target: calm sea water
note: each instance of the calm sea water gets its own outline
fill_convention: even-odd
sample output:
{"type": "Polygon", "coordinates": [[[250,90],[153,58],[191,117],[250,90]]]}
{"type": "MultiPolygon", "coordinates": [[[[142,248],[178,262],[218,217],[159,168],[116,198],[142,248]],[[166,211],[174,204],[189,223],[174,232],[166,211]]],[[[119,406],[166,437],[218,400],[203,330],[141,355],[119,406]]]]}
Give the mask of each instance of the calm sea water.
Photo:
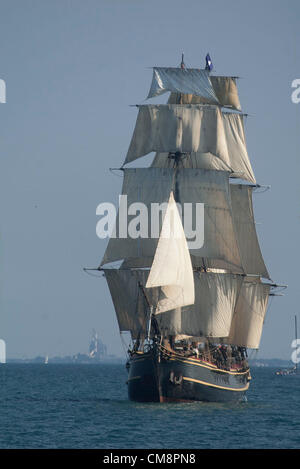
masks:
{"type": "Polygon", "coordinates": [[[124,365],[26,365],[9,364],[0,366],[0,448],[104,448],[108,449],[143,448],[165,449],[182,448],[300,448],[300,376],[277,377],[272,368],[252,368],[252,379],[247,402],[236,404],[193,403],[167,404],[150,403],[146,404],[129,402],[127,398],[126,373],[124,365]]]}

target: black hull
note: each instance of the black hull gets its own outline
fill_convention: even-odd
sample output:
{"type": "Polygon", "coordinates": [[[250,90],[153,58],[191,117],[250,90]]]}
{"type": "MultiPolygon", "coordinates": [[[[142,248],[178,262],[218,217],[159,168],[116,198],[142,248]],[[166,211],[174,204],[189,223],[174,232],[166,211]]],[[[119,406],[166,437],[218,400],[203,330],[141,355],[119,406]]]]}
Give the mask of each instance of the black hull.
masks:
{"type": "Polygon", "coordinates": [[[168,356],[159,354],[152,350],[147,353],[141,353],[133,355],[128,362],[129,370],[128,383],[128,394],[130,400],[141,402],[170,402],[193,401],[222,402],[242,401],[249,386],[250,376],[249,370],[242,372],[230,371],[222,370],[211,364],[195,359],[187,358],[172,354],[168,356]]]}

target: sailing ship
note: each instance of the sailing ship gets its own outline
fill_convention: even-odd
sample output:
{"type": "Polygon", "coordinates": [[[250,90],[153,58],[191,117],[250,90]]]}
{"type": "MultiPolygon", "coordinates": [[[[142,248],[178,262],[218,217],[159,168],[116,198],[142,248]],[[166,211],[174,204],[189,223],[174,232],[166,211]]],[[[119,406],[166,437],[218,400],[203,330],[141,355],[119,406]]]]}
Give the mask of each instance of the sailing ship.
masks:
{"type": "Polygon", "coordinates": [[[112,298],[121,334],[130,331],[131,341],[128,351],[128,394],[130,400],[162,402],[195,401],[234,401],[244,399],[251,379],[247,358],[247,349],[258,349],[269,297],[277,286],[272,282],[261,253],[255,226],[251,194],[261,186],[257,184],[247,151],[244,128],[245,115],[242,111],[237,88],[237,77],[213,75],[211,59],[208,53],[204,69],[186,68],[183,57],[179,67],[155,67],[147,100],[170,91],[167,104],[138,104],[138,116],[130,145],[122,169],[124,178],[116,224],[98,270],[104,272],[112,298]],[[150,167],[133,167],[127,165],[152,152],[156,153],[150,167]],[[152,219],[159,212],[159,222],[152,219]],[[145,233],[145,218],[149,232],[145,233]]]}

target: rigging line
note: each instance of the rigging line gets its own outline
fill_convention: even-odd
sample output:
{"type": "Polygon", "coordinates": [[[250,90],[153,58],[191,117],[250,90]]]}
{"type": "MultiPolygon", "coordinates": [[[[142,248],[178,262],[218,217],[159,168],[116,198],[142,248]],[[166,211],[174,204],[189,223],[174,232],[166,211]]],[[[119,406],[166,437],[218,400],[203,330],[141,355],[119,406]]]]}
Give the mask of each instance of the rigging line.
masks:
{"type": "MultiPolygon", "coordinates": [[[[136,271],[150,271],[151,267],[129,267],[125,268],[121,268],[123,269],[115,268],[106,268],[90,269],[93,270],[101,271],[112,270],[118,270],[131,272],[131,271],[135,272],[136,271]]],[[[221,274],[225,275],[232,276],[231,275],[244,277],[247,276],[247,277],[252,275],[250,274],[246,274],[239,272],[234,273],[232,272],[226,271],[221,274]]],[[[199,271],[200,266],[195,268],[193,268],[193,272],[200,274],[212,274],[216,273],[210,270],[204,271],[199,271]]],[[[245,282],[251,284],[253,283],[251,282],[245,282]]],[[[256,278],[260,275],[255,275],[256,278]]],[[[266,285],[270,285],[268,284],[266,283],[266,285]]]]}
{"type": "Polygon", "coordinates": [[[272,187],[269,185],[261,185],[257,184],[259,185],[250,186],[253,187],[253,192],[255,192],[255,194],[260,194],[264,193],[270,189],[272,187]],[[261,190],[258,189],[263,189],[261,190]]]}
{"type": "MultiPolygon", "coordinates": [[[[139,297],[140,291],[143,289],[139,286],[143,285],[140,283],[142,282],[138,282],[139,289],[137,294],[137,298],[135,312],[138,316],[139,297]]],[[[139,326],[137,338],[138,337],[140,338],[141,335],[145,328],[145,333],[146,331],[146,323],[144,324],[140,324],[139,326]]],[[[147,321],[148,317],[147,315],[146,308],[143,308],[144,315],[145,317],[145,321],[147,321]]],[[[144,306],[145,299],[145,295],[143,293],[142,302],[143,300],[143,305],[141,306],[144,306]]],[[[133,338],[132,341],[133,343],[133,338]]],[[[149,307],[149,304],[148,305],[149,307]]]]}
{"type": "Polygon", "coordinates": [[[109,171],[115,176],[122,178],[124,176],[115,173],[114,171],[124,171],[124,169],[122,168],[109,168],[109,171]]]}
{"type": "Polygon", "coordinates": [[[257,357],[258,351],[260,350],[256,349],[250,349],[249,358],[249,360],[255,360],[257,357]]]}
{"type": "Polygon", "coordinates": [[[272,287],[270,288],[282,288],[283,291],[285,289],[289,286],[287,285],[282,285],[274,283],[273,282],[270,286],[272,287]]]}
{"type": "MultiPolygon", "coordinates": [[[[282,292],[286,289],[284,288],[281,289],[275,293],[272,291],[272,293],[270,293],[270,295],[275,296],[284,296],[284,294],[282,292]]],[[[273,288],[277,288],[275,287],[270,287],[273,288]]]]}
{"type": "Polygon", "coordinates": [[[241,110],[235,109],[230,106],[222,105],[219,106],[222,108],[223,108],[222,113],[224,115],[238,115],[244,117],[252,117],[252,115],[245,113],[241,110]]]}
{"type": "Polygon", "coordinates": [[[274,297],[273,295],[269,295],[270,299],[268,302],[267,308],[265,314],[263,323],[264,323],[266,319],[268,314],[269,314],[269,311],[273,302],[274,297]]]}
{"type": "Polygon", "coordinates": [[[105,276],[103,273],[99,271],[101,271],[104,269],[94,268],[83,268],[83,271],[87,274],[91,276],[99,278],[105,276]],[[101,273],[100,274],[101,275],[96,275],[89,272],[92,271],[97,271],[101,273]]]}
{"type": "Polygon", "coordinates": [[[125,355],[126,358],[129,359],[129,355],[128,351],[130,347],[132,341],[133,344],[132,338],[131,337],[128,345],[128,347],[123,336],[122,331],[120,331],[121,344],[122,344],[123,351],[125,355]]]}

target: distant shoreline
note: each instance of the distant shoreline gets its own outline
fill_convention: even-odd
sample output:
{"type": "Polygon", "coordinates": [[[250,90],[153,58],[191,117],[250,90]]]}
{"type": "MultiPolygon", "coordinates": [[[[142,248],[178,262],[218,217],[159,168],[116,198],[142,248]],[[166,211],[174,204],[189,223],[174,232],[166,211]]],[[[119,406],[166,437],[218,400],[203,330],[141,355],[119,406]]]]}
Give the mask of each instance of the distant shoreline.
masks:
{"type": "MultiPolygon", "coordinates": [[[[118,364],[126,364],[126,357],[111,357],[106,357],[102,359],[95,360],[88,357],[85,359],[78,360],[78,359],[71,357],[57,357],[49,358],[47,365],[56,364],[81,365],[95,365],[118,364]]],[[[279,358],[266,359],[260,358],[262,359],[249,359],[249,363],[250,367],[277,367],[282,368],[295,366],[290,360],[278,359],[279,358]]],[[[7,358],[6,363],[9,364],[46,364],[44,357],[37,357],[31,359],[23,358],[7,358]]]]}
{"type": "Polygon", "coordinates": [[[47,357],[47,363],[44,356],[40,356],[33,358],[7,358],[5,363],[11,364],[15,363],[24,364],[88,364],[86,365],[95,364],[106,364],[121,363],[125,363],[126,361],[125,357],[119,357],[111,355],[104,356],[99,358],[90,357],[87,355],[80,355],[61,357],[58,356],[54,357],[47,357]]]}

